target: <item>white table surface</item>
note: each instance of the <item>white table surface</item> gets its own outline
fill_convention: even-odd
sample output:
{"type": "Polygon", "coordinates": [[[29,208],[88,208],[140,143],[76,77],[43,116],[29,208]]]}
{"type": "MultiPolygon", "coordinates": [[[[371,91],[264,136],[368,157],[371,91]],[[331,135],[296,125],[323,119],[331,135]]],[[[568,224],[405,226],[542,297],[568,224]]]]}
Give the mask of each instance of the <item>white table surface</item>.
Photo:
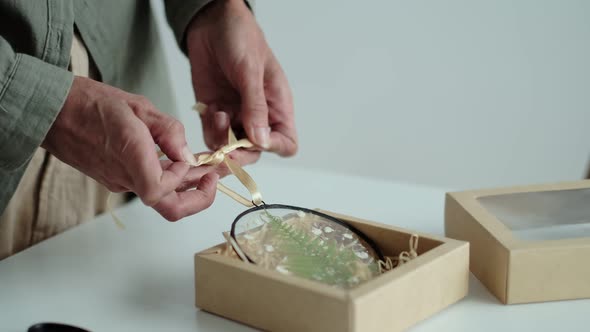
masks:
{"type": "MultiPolygon", "coordinates": [[[[116,211],[128,228],[120,231],[107,214],[0,262],[0,331],[23,331],[34,322],[55,321],[75,324],[96,331],[251,331],[251,328],[199,310],[194,307],[193,254],[223,240],[221,232],[227,230],[234,218],[243,207],[219,193],[215,204],[207,211],[175,223],[168,223],[156,213],[137,201],[116,211]]],[[[250,168],[250,172],[258,182],[268,203],[285,203],[313,208],[318,207],[363,218],[435,234],[443,234],[443,216],[444,190],[433,188],[323,172],[259,164],[250,168]]],[[[414,331],[588,331],[590,327],[590,300],[583,300],[503,306],[472,276],[467,298],[415,326],[414,331]]]]}

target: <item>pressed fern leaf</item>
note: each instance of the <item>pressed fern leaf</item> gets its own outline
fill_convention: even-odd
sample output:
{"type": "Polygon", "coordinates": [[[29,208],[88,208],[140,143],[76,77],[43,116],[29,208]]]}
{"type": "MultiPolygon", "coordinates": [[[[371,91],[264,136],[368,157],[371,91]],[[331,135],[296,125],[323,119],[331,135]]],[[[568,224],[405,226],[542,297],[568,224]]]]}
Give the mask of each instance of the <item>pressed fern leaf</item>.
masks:
{"type": "Polygon", "coordinates": [[[333,239],[325,240],[306,229],[298,228],[279,217],[273,215],[265,210],[261,216],[269,233],[265,236],[273,238],[273,251],[281,252],[283,256],[277,269],[284,272],[332,285],[348,288],[356,285],[378,274],[378,266],[374,260],[363,261],[365,251],[360,252],[351,247],[347,247],[333,239]]]}

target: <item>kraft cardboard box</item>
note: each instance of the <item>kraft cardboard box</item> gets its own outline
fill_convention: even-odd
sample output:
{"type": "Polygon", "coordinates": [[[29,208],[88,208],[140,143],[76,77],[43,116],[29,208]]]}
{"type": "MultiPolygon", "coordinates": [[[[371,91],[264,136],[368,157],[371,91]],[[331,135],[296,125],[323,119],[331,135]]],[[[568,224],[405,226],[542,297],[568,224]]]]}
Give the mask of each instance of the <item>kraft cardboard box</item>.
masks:
{"type": "Polygon", "coordinates": [[[261,329],[273,331],[401,331],[434,314],[464,297],[468,290],[468,270],[469,252],[468,243],[437,236],[418,233],[403,229],[328,212],[321,211],[349,222],[376,242],[386,256],[394,256],[408,249],[408,243],[412,234],[419,235],[418,257],[352,289],[344,290],[294,276],[284,275],[274,271],[270,271],[228,256],[212,253],[224,247],[225,242],[195,255],[195,288],[196,306],[206,311],[261,329]]]}
{"type": "Polygon", "coordinates": [[[445,218],[445,234],[449,237],[470,242],[470,267],[475,276],[503,303],[508,304],[586,298],[590,297],[590,180],[574,182],[448,193],[446,197],[445,218]]]}

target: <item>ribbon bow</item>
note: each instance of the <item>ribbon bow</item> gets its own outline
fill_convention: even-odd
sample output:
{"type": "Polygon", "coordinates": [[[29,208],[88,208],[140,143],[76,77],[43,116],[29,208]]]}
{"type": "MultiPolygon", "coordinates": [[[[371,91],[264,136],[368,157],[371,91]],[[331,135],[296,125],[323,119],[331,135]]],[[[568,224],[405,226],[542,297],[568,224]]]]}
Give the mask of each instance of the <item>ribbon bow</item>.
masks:
{"type": "MultiPolygon", "coordinates": [[[[233,151],[240,148],[251,148],[255,145],[247,139],[242,139],[238,140],[230,127],[228,131],[228,143],[211,154],[202,154],[198,156],[197,164],[191,166],[197,167],[203,165],[208,165],[215,166],[224,163],[228,168],[248,190],[253,198],[249,200],[227,187],[218,181],[217,189],[238,202],[248,207],[256,206],[263,204],[262,197],[255,182],[249,174],[236,162],[228,157],[227,155],[233,151]]],[[[202,103],[197,103],[194,108],[198,112],[202,114],[206,109],[206,105],[202,103]]]]}

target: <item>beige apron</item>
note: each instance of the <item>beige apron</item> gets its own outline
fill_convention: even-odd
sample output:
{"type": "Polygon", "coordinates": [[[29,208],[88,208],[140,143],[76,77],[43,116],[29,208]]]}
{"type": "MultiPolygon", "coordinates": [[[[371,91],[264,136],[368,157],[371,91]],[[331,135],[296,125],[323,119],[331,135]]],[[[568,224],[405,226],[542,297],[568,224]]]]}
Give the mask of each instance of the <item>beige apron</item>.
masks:
{"type": "MultiPolygon", "coordinates": [[[[37,243],[93,218],[96,215],[105,211],[107,207],[106,203],[109,192],[105,187],[68,165],[62,162],[42,148],[38,148],[28,166],[15,192],[5,210],[0,217],[0,260],[25,249],[37,243]]],[[[96,79],[98,75],[96,70],[79,35],[75,34],[72,44],[70,68],[74,75],[88,77],[96,79]]],[[[121,194],[111,196],[111,203],[114,207],[126,201],[126,195],[121,194]]]]}

